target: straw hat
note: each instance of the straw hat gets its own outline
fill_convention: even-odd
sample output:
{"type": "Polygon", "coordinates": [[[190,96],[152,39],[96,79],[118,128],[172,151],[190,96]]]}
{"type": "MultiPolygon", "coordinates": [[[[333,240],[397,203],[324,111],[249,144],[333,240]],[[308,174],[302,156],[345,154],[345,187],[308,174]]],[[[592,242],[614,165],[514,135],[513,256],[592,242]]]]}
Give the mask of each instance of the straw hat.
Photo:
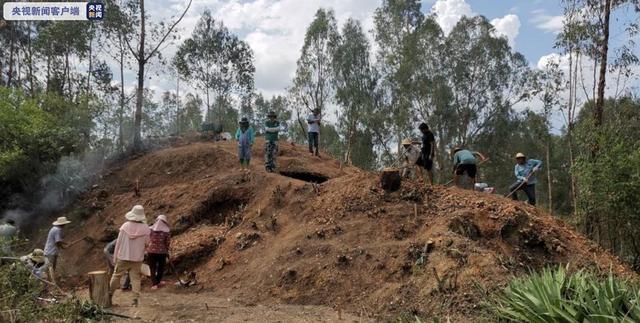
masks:
{"type": "Polygon", "coordinates": [[[412,143],[410,139],[407,138],[405,139],[400,143],[404,146],[408,145],[412,145],[412,143]]]}
{"type": "Polygon", "coordinates": [[[28,255],[28,258],[37,263],[44,263],[46,258],[45,259],[44,251],[41,249],[34,249],[32,253],[28,255]]]}
{"type": "Polygon", "coordinates": [[[160,220],[168,224],[168,221],[165,215],[160,215],[158,216],[157,216],[156,220],[160,220]]]}
{"type": "Polygon", "coordinates": [[[515,158],[517,159],[520,158],[526,158],[526,156],[522,153],[517,153],[515,158]]]}
{"type": "Polygon", "coordinates": [[[132,209],[132,210],[127,213],[126,212],[125,218],[130,221],[141,222],[146,222],[146,218],[143,206],[139,205],[135,205],[132,209]]]}
{"type": "Polygon", "coordinates": [[[60,226],[65,225],[71,223],[66,217],[59,217],[56,221],[52,223],[55,226],[60,226]]]}

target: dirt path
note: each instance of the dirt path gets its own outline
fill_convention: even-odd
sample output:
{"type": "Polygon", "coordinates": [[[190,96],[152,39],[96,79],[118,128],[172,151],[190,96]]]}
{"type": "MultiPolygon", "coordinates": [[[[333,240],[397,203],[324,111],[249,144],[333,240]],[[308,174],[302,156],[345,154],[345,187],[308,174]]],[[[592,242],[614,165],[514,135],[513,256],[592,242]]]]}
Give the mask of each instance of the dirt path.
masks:
{"type": "MultiPolygon", "coordinates": [[[[345,313],[339,318],[338,312],[332,308],[319,306],[283,305],[247,305],[231,299],[226,299],[214,296],[210,292],[191,290],[182,290],[172,286],[155,291],[151,291],[145,288],[141,297],[140,305],[136,307],[130,306],[133,294],[117,292],[114,296],[115,306],[108,310],[115,313],[139,318],[138,322],[272,322],[371,322],[371,320],[362,318],[345,313]]],[[[115,319],[116,322],[127,321],[127,319],[115,319]]]]}

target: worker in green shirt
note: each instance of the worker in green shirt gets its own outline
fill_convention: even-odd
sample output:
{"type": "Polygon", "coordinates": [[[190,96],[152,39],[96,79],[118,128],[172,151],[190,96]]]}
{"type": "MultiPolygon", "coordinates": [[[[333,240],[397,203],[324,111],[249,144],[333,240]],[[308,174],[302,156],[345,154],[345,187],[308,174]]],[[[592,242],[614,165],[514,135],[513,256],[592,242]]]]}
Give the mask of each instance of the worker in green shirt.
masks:
{"type": "Polygon", "coordinates": [[[459,187],[459,177],[465,173],[467,174],[471,182],[471,189],[475,186],[476,181],[477,169],[477,158],[479,158],[483,161],[486,160],[486,157],[480,153],[464,149],[458,147],[453,150],[454,155],[453,160],[453,164],[454,181],[455,185],[459,187]]]}
{"type": "Polygon", "coordinates": [[[267,115],[268,119],[265,123],[265,167],[267,172],[275,172],[276,166],[275,158],[278,152],[278,134],[280,130],[280,124],[274,111],[270,111],[267,115]]]}

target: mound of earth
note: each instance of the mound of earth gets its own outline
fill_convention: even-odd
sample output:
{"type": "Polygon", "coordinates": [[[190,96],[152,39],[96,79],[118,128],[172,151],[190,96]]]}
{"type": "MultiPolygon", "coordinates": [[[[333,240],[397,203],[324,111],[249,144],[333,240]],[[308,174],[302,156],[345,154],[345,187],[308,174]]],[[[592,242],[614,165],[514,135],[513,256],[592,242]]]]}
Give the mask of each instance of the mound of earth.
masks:
{"type": "Polygon", "coordinates": [[[67,240],[75,240],[87,235],[96,243],[80,242],[64,252],[62,260],[67,273],[81,278],[86,272],[105,268],[102,250],[104,243],[114,238],[126,212],[135,204],[144,204],[149,219],[165,213],[173,225],[171,260],[178,271],[192,270],[197,272],[199,285],[212,295],[251,304],[287,304],[332,306],[339,311],[376,319],[392,318],[405,315],[451,317],[457,320],[479,320],[481,302],[494,290],[500,288],[515,276],[549,265],[570,264],[570,268],[610,269],[621,275],[634,275],[620,261],[574,231],[561,221],[539,209],[498,196],[440,186],[428,187],[416,182],[403,181],[400,191],[388,194],[378,187],[378,174],[347,167],[332,159],[313,157],[305,148],[282,143],[278,159],[278,173],[266,173],[262,165],[263,141],[254,146],[251,174],[243,175],[238,166],[235,144],[228,142],[187,144],[150,153],[111,170],[104,179],[64,214],[75,219],[67,240]],[[134,191],[137,180],[140,189],[137,197],[134,191]]]}

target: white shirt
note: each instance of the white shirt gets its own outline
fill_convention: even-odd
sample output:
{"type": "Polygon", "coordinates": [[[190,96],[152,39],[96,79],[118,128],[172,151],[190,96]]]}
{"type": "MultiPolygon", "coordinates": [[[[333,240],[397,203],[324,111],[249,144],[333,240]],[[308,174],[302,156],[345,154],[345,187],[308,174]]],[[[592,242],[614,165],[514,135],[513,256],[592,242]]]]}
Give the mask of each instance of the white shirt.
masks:
{"type": "Polygon", "coordinates": [[[314,132],[319,133],[320,131],[320,127],[319,123],[321,119],[321,115],[319,113],[316,117],[314,114],[310,114],[307,118],[308,126],[308,132],[314,132]],[[314,123],[309,123],[312,122],[314,123]]]}

